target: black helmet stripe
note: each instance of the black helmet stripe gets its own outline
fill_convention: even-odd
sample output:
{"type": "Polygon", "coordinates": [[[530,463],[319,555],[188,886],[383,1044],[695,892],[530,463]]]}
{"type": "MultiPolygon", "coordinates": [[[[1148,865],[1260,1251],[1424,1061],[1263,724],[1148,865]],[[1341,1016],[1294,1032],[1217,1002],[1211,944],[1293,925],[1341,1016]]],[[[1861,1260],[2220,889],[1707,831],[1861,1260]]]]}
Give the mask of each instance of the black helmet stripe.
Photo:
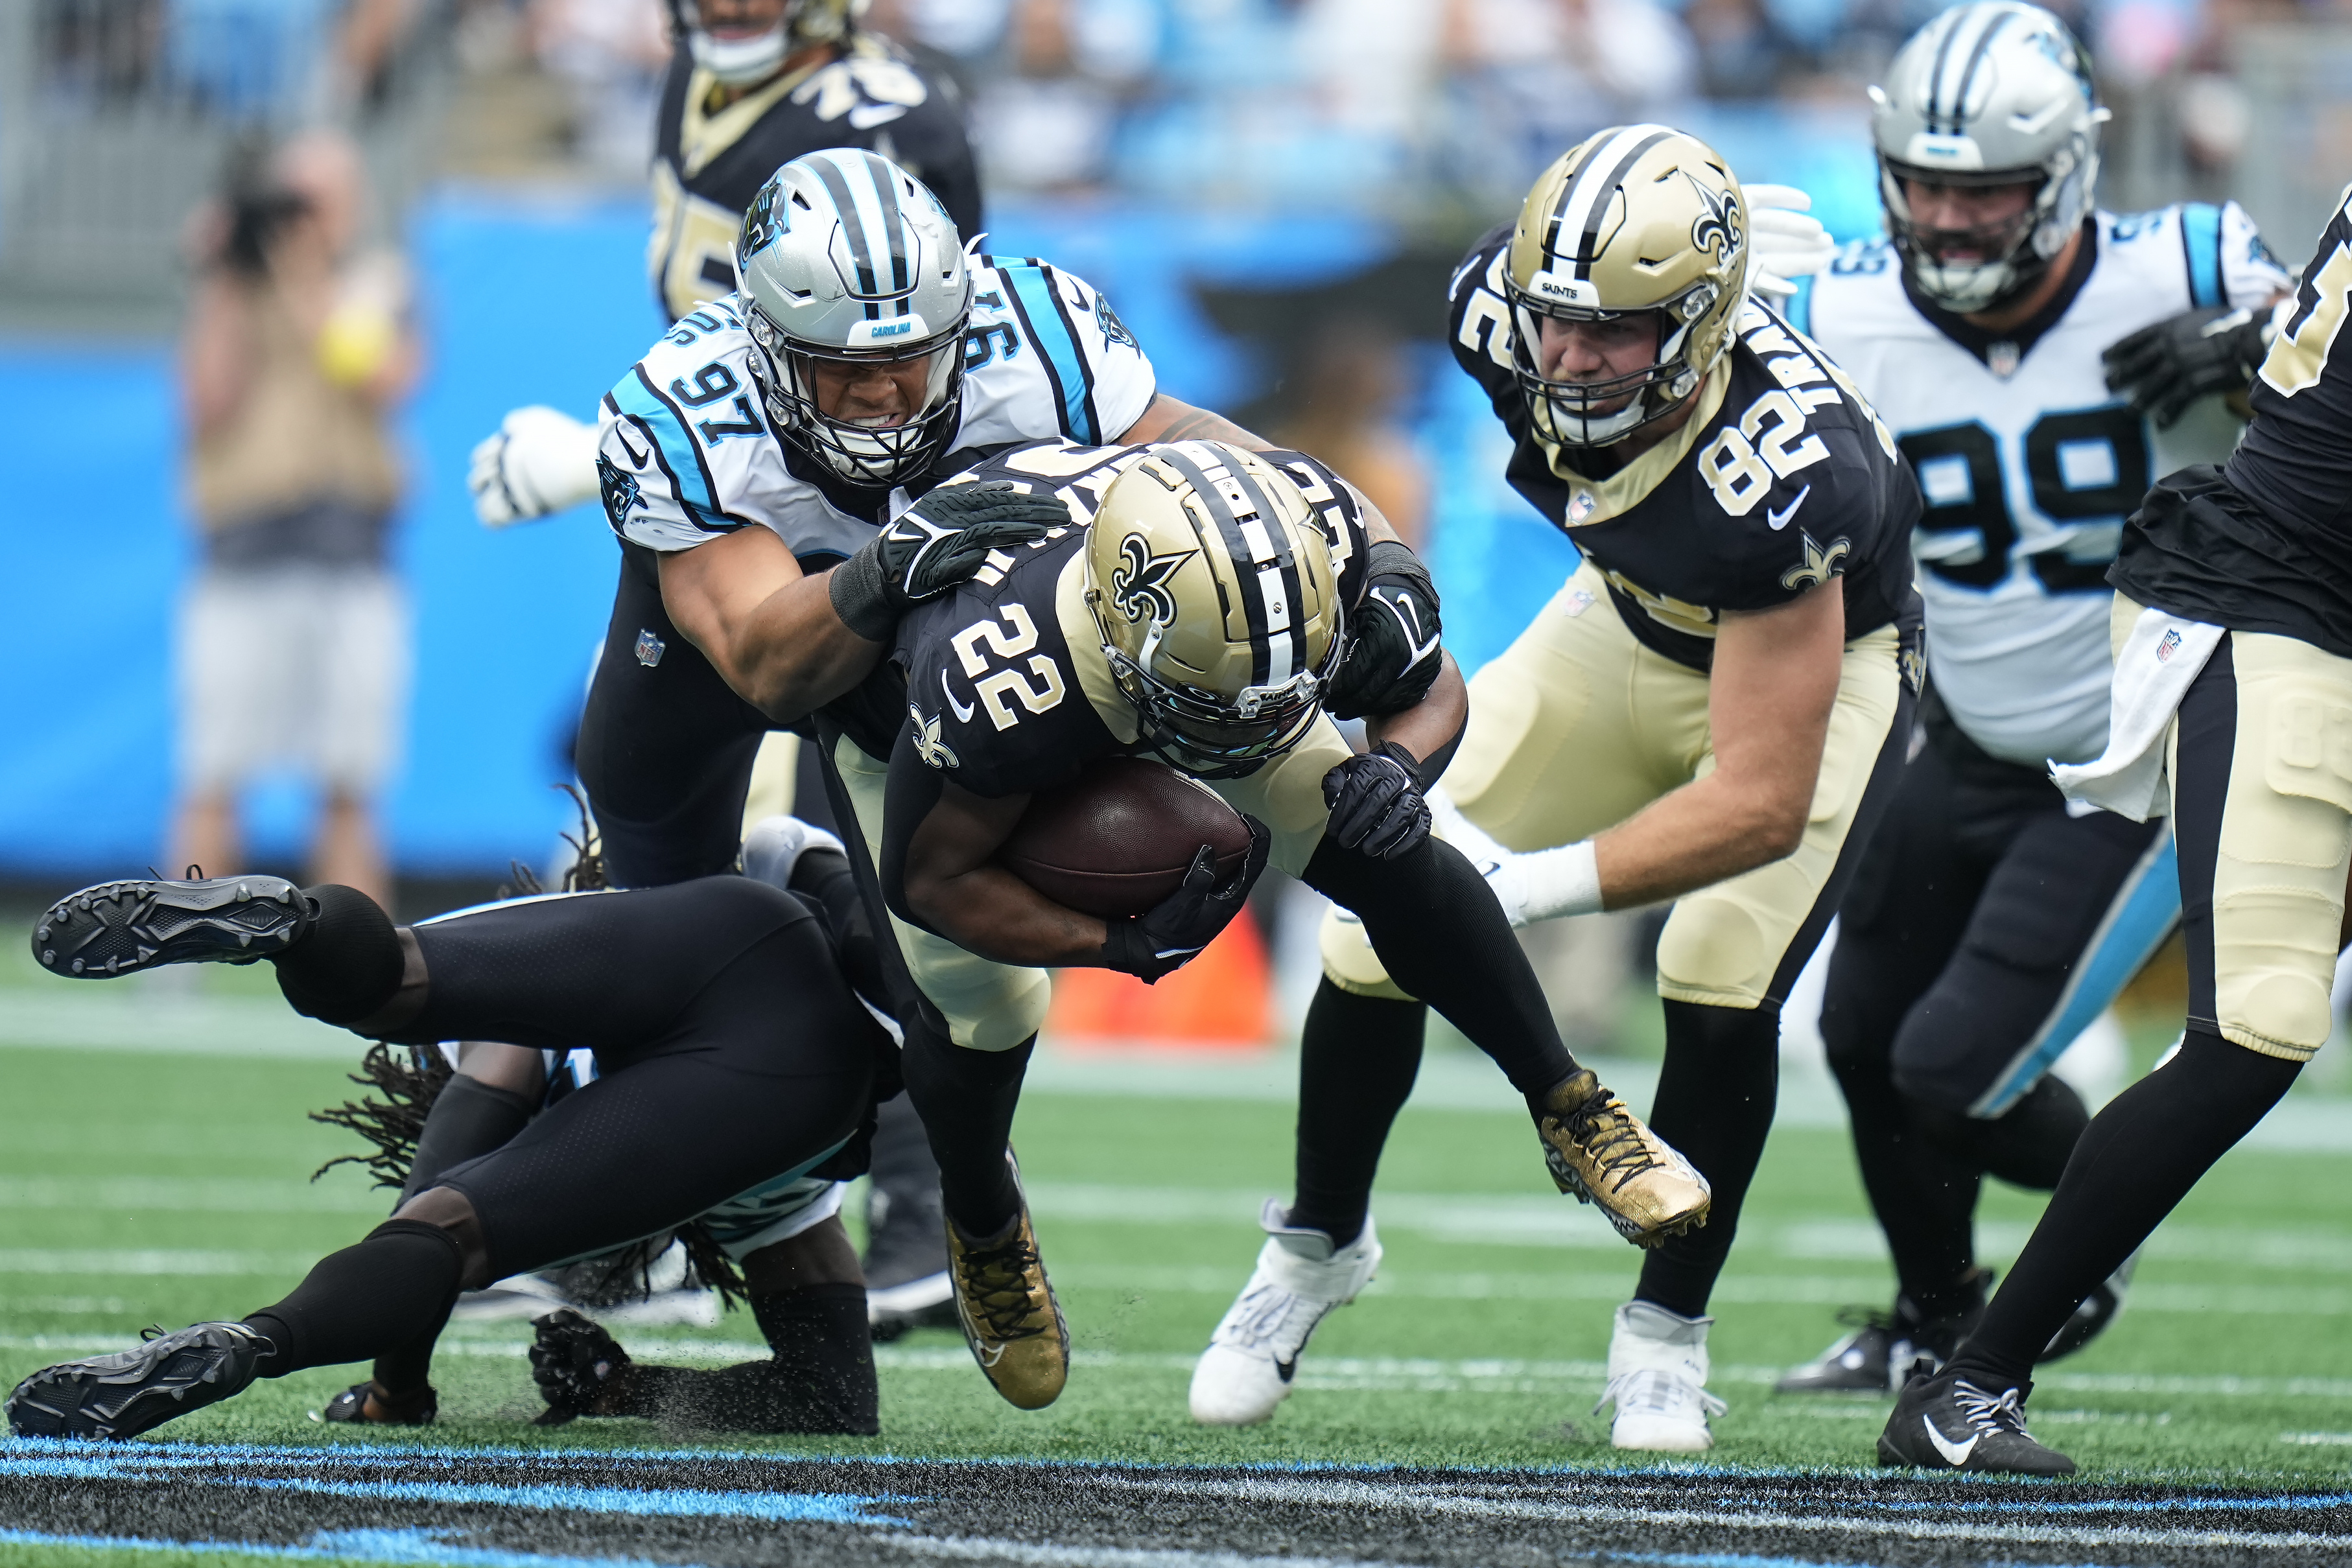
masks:
{"type": "MultiPolygon", "coordinates": [[[[875,186],[882,216],[885,241],[888,249],[891,265],[891,290],[904,295],[910,287],[906,229],[898,198],[898,172],[894,165],[871,152],[865,152],[861,159],[875,186]]],[[[909,308],[905,298],[899,299],[899,314],[905,314],[909,308]]]]}
{"type": "Polygon", "coordinates": [[[1993,15],[1979,34],[1961,73],[1950,110],[1950,121],[1954,131],[1958,133],[1964,123],[1970,89],[1982,68],[1996,37],[2018,14],[2004,7],[1993,15]]]}
{"type": "Polygon", "coordinates": [[[1634,163],[1652,148],[1675,133],[1668,128],[1639,124],[1605,134],[1609,140],[1594,148],[1566,184],[1553,213],[1544,252],[1548,259],[1574,259],[1576,277],[1589,281],[1594,258],[1593,248],[1608,210],[1610,195],[1619,187],[1634,163]],[[1559,243],[1564,230],[1577,239],[1574,252],[1564,255],[1559,243]]]}
{"type": "Polygon", "coordinates": [[[880,295],[871,247],[856,202],[834,158],[820,154],[809,160],[819,174],[841,218],[851,257],[857,274],[856,293],[866,299],[865,310],[867,319],[878,318],[879,311],[874,297],[880,295]]]}
{"type": "Polygon", "coordinates": [[[1964,12],[1956,10],[1945,14],[1947,24],[1938,45],[1935,63],[1927,78],[1927,97],[1924,118],[1928,129],[1932,131],[1940,120],[1941,84],[1945,78],[1945,69],[1956,38],[1965,19],[1964,12]]]}
{"type": "Polygon", "coordinates": [[[1255,529],[1246,526],[1225,495],[1220,479],[1212,476],[1187,443],[1157,449],[1191,483],[1216,526],[1233,564],[1252,649],[1252,685],[1262,686],[1288,680],[1307,667],[1299,572],[1281,516],[1265,492],[1239,466],[1218,463],[1255,513],[1255,529]]]}

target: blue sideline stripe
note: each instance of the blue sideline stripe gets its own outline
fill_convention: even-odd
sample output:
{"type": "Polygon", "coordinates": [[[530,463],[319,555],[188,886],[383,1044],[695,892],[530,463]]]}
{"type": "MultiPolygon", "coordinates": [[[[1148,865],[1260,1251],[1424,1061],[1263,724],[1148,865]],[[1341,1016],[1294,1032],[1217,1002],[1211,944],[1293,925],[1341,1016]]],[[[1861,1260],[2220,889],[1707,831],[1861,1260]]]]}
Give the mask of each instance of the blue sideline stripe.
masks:
{"type": "Polygon", "coordinates": [[[2221,277],[2221,209],[2210,204],[2189,203],[2182,204],[2180,217],[2193,305],[2200,308],[2217,307],[2224,303],[2221,277]]]}
{"type": "Polygon", "coordinates": [[[490,1505],[562,1511],[681,1518],[732,1517],[777,1521],[905,1524],[907,1521],[866,1513],[866,1509],[901,1499],[849,1494],[660,1490],[552,1485],[504,1486],[447,1482],[364,1481],[341,1482],[297,1478],[234,1478],[223,1480],[242,1488],[385,1500],[490,1505]]]}
{"type": "Polygon", "coordinates": [[[2078,961],[2056,1015],[2009,1071],[1969,1111],[1970,1115],[1986,1119],[2002,1114],[2017,1103],[2086,1028],[2101,1015],[2170,932],[2180,915],[2177,853],[2169,829],[2160,833],[2112,907],[2104,929],[2078,961]]]}
{"type": "Polygon", "coordinates": [[[1088,413],[1089,375],[1082,351],[1072,334],[1040,267],[1027,263],[1000,263],[1000,275],[1020,299],[1034,341],[1055,367],[1063,402],[1065,428],[1077,444],[1088,445],[1101,444],[1102,438],[1088,413]]]}
{"type": "Polygon", "coordinates": [[[681,1568],[633,1558],[584,1558],[456,1546],[440,1538],[452,1532],[440,1530],[362,1530],[316,1532],[305,1545],[292,1546],[263,1542],[205,1541],[187,1542],[135,1537],[56,1534],[17,1530],[0,1530],[0,1543],[90,1550],[233,1554],[312,1561],[362,1561],[428,1565],[432,1568],[681,1568]]]}

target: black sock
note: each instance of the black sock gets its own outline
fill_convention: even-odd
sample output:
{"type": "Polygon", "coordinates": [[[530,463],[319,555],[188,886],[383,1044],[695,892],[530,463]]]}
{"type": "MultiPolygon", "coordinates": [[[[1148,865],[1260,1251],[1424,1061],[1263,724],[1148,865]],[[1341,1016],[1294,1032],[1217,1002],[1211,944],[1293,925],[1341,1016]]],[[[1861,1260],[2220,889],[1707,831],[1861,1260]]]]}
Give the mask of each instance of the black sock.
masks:
{"type": "Polygon", "coordinates": [[[1913,1100],[1910,1113],[1927,1139],[1953,1156],[2014,1185],[2042,1192],[2055,1188],[2075,1145],[2090,1121],[2088,1110],[2074,1088],[2053,1075],[2046,1074],[2027,1095],[2000,1117],[1984,1120],[1913,1100]]]}
{"type": "Polygon", "coordinates": [[[1996,1391],[2026,1384],[2036,1358],[2080,1302],[2138,1248],[2209,1168],[2252,1128],[2290,1087],[2302,1064],[2240,1048],[2203,1025],[2192,1024],[2177,1056],[2108,1103],[2085,1130],[2042,1218],[1984,1317],[1950,1365],[1979,1387],[1996,1391]]]}
{"type": "Polygon", "coordinates": [[[1359,996],[1344,991],[1327,977],[1321,981],[1307,1017],[1302,1038],[1297,1145],[1296,1200],[1287,1216],[1290,1225],[1324,1230],[1342,1248],[1353,1241],[1362,1229],[1379,1158],[1393,1119],[1412,1092],[1422,1054],[1426,1009],[1422,1003],[1359,996]]]}
{"type": "Polygon", "coordinates": [[[1866,1194],[1890,1248],[1899,1290],[1930,1317],[1947,1315],[1930,1306],[1959,1299],[1975,1278],[1973,1220],[1980,1183],[1980,1167],[1956,1156],[1921,1134],[1912,1118],[1910,1104],[1893,1083],[1885,1043],[1852,1039],[1853,1030],[1824,1013],[1829,1061],[1848,1104],[1856,1158],[1866,1194]]]}
{"type": "Polygon", "coordinates": [[[1675,1238],[1646,1254],[1634,1297],[1685,1317],[1704,1316],[1711,1291],[1735,1238],[1741,1205],[1769,1133],[1777,1094],[1779,1009],[1769,1004],[1747,1010],[1665,1000],[1666,1051],[1649,1125],[1657,1135],[1683,1154],[1708,1179],[1713,1197],[1706,1227],[1675,1238]]]}
{"type": "Polygon", "coordinates": [[[321,1259],[287,1299],[248,1315],[245,1323],[271,1341],[275,1349],[257,1364],[259,1376],[277,1377],[310,1367],[361,1361],[415,1342],[420,1334],[438,1329],[458,1292],[463,1265],[459,1244],[449,1232],[417,1221],[394,1219],[381,1224],[359,1243],[321,1259]]]}
{"type": "Polygon", "coordinates": [[[690,1427],[740,1432],[874,1434],[878,1431],[878,1398],[865,1289],[856,1284],[824,1284],[782,1294],[754,1294],[751,1309],[774,1354],[772,1359],[713,1370],[636,1364],[629,1395],[615,1414],[650,1417],[690,1427]]]}
{"type": "Polygon", "coordinates": [[[299,890],[318,912],[311,925],[297,942],[270,958],[288,1002],[299,1013],[339,1026],[365,1019],[390,1001],[403,981],[405,959],[391,917],[367,895],[345,885],[328,883],[299,890]]]}
{"type": "Polygon", "coordinates": [[[524,1128],[537,1107],[530,1098],[459,1073],[451,1078],[436,1099],[419,1135],[409,1177],[402,1191],[402,1202],[437,1184],[444,1173],[463,1163],[502,1147],[524,1128]]]}
{"type": "Polygon", "coordinates": [[[1539,984],[1498,904],[1474,865],[1454,846],[1433,838],[1396,860],[1378,861],[1324,840],[1301,879],[1358,915],[1395,985],[1436,1009],[1500,1067],[1514,1088],[1533,1102],[1580,1070],[1561,1040],[1539,984]]]}
{"type": "Polygon", "coordinates": [[[1019,1193],[1005,1155],[1025,1069],[1035,1042],[1034,1036],[1011,1050],[993,1051],[965,1049],[918,1024],[908,1029],[901,1063],[908,1093],[920,1114],[941,1176],[942,1196],[949,1214],[970,1239],[985,1240],[1003,1230],[1019,1211],[1019,1193]]]}

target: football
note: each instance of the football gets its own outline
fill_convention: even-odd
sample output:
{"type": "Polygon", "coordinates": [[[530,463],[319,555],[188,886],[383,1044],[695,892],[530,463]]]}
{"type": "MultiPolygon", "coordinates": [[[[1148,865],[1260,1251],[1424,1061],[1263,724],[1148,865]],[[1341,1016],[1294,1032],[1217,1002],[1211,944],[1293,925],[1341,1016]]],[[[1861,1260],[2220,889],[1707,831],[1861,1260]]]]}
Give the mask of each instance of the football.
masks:
{"type": "Polygon", "coordinates": [[[1088,767],[1069,784],[1036,794],[997,856],[998,862],[1056,904],[1103,918],[1141,915],[1177,891],[1200,845],[1214,849],[1220,881],[1243,865],[1252,841],[1244,818],[1212,789],[1159,762],[1135,758],[1108,758],[1088,767]]]}

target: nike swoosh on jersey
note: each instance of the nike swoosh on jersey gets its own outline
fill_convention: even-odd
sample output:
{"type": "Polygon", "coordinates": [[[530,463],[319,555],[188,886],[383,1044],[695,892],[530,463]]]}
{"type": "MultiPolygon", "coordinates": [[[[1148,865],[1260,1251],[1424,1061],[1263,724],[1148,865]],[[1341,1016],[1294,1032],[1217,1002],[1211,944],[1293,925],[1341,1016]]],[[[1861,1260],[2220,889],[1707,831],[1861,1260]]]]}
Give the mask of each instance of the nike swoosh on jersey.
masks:
{"type": "Polygon", "coordinates": [[[1778,531],[1785,528],[1810,495],[1810,485],[1806,485],[1784,509],[1768,509],[1768,524],[1772,530],[1778,531]]]}
{"type": "Polygon", "coordinates": [[[1955,1444],[1942,1435],[1928,1416],[1923,1415],[1920,1419],[1933,1447],[1955,1469],[1964,1468],[1981,1438],[1981,1434],[1972,1434],[1965,1444],[1955,1444]]]}
{"type": "Polygon", "coordinates": [[[614,433],[616,439],[630,458],[634,466],[641,470],[650,459],[650,452],[640,453],[631,446],[623,432],[616,426],[614,433]]]}
{"type": "Polygon", "coordinates": [[[950,706],[961,723],[969,723],[976,710],[976,704],[960,703],[956,698],[949,683],[947,671],[943,668],[940,672],[940,683],[950,706]]]}

